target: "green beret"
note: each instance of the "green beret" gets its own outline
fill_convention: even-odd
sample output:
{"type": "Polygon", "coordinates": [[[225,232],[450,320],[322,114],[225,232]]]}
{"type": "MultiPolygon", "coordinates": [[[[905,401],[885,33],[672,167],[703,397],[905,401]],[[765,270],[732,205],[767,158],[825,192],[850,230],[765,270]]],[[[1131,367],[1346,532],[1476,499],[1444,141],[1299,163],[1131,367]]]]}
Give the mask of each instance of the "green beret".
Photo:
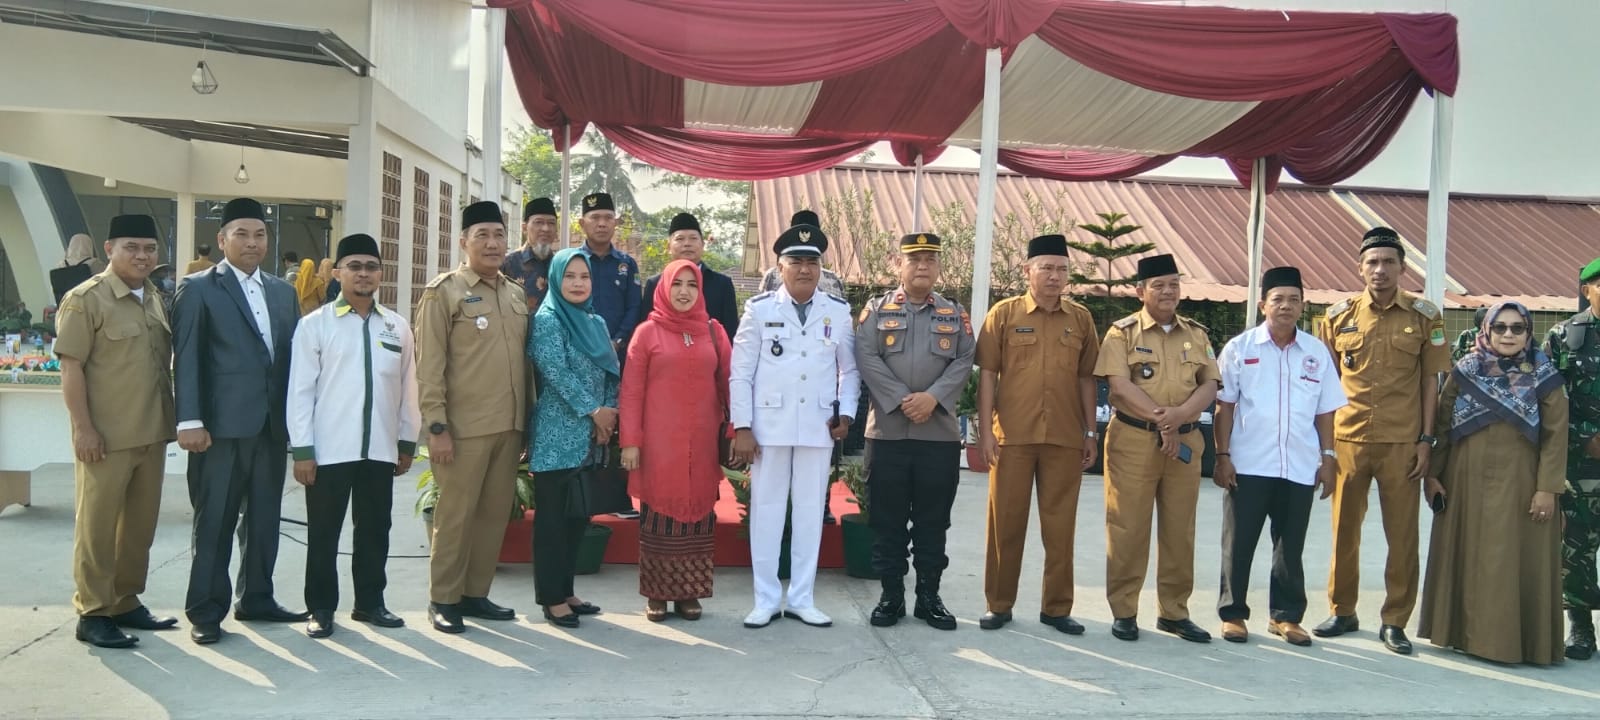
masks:
{"type": "Polygon", "coordinates": [[[1585,266],[1582,270],[1580,276],[1580,282],[1587,283],[1600,277],[1600,258],[1596,258],[1585,266]]]}

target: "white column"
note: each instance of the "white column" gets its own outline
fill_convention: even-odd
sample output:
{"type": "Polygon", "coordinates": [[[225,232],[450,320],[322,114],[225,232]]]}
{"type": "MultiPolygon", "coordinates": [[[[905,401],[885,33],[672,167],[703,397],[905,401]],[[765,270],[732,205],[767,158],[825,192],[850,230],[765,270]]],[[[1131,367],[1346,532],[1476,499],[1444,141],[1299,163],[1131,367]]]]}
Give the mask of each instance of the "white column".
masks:
{"type": "Polygon", "coordinates": [[[1427,233],[1425,297],[1439,308],[1444,308],[1444,294],[1447,282],[1446,271],[1449,196],[1453,135],[1453,97],[1434,92],[1433,138],[1427,207],[1427,233]]]}
{"type": "Polygon", "coordinates": [[[364,233],[378,238],[380,234],[381,150],[377,138],[377,129],[373,107],[373,80],[364,77],[360,82],[357,95],[358,109],[357,122],[350,128],[346,174],[346,184],[343,208],[343,232],[347,234],[364,233]]]}
{"type": "Polygon", "coordinates": [[[570,200],[571,182],[570,178],[571,170],[570,158],[571,144],[571,129],[570,124],[564,124],[560,131],[563,135],[563,148],[561,152],[561,185],[559,194],[558,217],[560,224],[560,243],[563,248],[572,247],[571,236],[571,204],[570,200]]]}
{"type": "Polygon", "coordinates": [[[913,207],[913,216],[912,227],[904,229],[906,233],[923,231],[925,229],[923,223],[923,156],[919,150],[915,160],[913,207]]]}
{"type": "Polygon", "coordinates": [[[176,197],[176,207],[174,231],[175,235],[174,257],[170,259],[175,277],[180,277],[183,270],[195,256],[196,236],[196,200],[193,193],[179,192],[176,197]]]}
{"type": "Polygon", "coordinates": [[[1246,329],[1257,324],[1259,317],[1258,310],[1261,297],[1261,276],[1263,271],[1264,249],[1264,233],[1266,221],[1266,209],[1267,161],[1263,156],[1253,160],[1250,193],[1250,205],[1247,220],[1248,280],[1248,297],[1244,315],[1246,319],[1245,325],[1246,329]]]}
{"type": "Polygon", "coordinates": [[[973,294],[971,312],[975,334],[980,330],[988,311],[991,279],[999,129],[1000,79],[1002,60],[1000,48],[990,48],[986,53],[984,93],[981,119],[979,184],[975,222],[973,294]]]}
{"type": "Polygon", "coordinates": [[[482,199],[500,204],[502,192],[501,172],[502,152],[502,85],[505,42],[505,9],[488,8],[486,12],[486,48],[487,52],[484,93],[483,124],[484,179],[482,199]]]}

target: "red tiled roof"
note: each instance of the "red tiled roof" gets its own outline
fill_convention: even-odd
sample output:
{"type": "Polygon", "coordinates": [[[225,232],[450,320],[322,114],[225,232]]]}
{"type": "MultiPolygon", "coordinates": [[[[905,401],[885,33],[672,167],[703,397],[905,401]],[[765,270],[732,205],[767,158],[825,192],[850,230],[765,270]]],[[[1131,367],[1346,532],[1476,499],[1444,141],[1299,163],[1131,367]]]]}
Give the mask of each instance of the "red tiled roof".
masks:
{"type": "MultiPolygon", "coordinates": [[[[1244,243],[1249,192],[1236,186],[1193,181],[1147,180],[1071,183],[1035,179],[1007,173],[998,178],[995,215],[1028,217],[1028,196],[1040,205],[1044,217],[1057,221],[1094,219],[1097,212],[1123,212],[1144,229],[1127,236],[1129,241],[1155,243],[1158,252],[1172,252],[1186,277],[1185,294],[1193,299],[1244,302],[1247,292],[1249,264],[1244,243]]],[[[1575,308],[1576,271],[1600,250],[1600,206],[1534,198],[1499,199],[1452,197],[1446,299],[1453,305],[1477,306],[1503,298],[1519,299],[1534,310],[1575,308]]],[[[1267,200],[1265,267],[1291,264],[1301,269],[1311,301],[1326,304],[1361,289],[1355,250],[1364,231],[1377,224],[1396,228],[1410,245],[1403,287],[1421,292],[1425,239],[1426,198],[1424,194],[1395,191],[1331,190],[1284,185],[1267,200]]],[[[823,202],[855,190],[873,193],[875,226],[894,237],[910,230],[915,176],[910,169],[866,166],[842,166],[801,176],[755,182],[753,216],[762,268],[774,263],[770,245],[797,209],[812,208],[828,222],[823,202]]],[[[957,203],[968,222],[975,216],[977,177],[974,171],[938,169],[924,171],[924,225],[935,209],[957,203]]],[[[848,235],[828,227],[833,242],[825,261],[851,281],[861,277],[860,251],[848,235]]],[[[1133,275],[1136,261],[1130,257],[1113,264],[1114,275],[1133,275]]],[[[1076,239],[1093,239],[1080,230],[1076,239]]]]}

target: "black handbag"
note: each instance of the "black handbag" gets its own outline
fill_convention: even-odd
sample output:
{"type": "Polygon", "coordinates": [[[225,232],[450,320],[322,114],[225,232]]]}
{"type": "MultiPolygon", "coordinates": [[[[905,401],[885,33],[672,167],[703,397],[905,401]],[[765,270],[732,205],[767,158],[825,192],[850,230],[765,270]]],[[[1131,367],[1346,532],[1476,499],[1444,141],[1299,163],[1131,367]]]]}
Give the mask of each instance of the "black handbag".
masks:
{"type": "Polygon", "coordinates": [[[616,444],[617,439],[614,434],[609,445],[597,445],[592,455],[593,461],[581,474],[586,478],[589,515],[596,515],[627,512],[633,511],[633,502],[628,493],[628,471],[620,466],[620,449],[616,444]]]}
{"type": "Polygon", "coordinates": [[[592,477],[596,470],[603,468],[606,451],[605,446],[592,446],[583,464],[572,474],[568,489],[565,515],[570,518],[587,520],[595,514],[590,496],[590,488],[594,481],[592,477]]]}

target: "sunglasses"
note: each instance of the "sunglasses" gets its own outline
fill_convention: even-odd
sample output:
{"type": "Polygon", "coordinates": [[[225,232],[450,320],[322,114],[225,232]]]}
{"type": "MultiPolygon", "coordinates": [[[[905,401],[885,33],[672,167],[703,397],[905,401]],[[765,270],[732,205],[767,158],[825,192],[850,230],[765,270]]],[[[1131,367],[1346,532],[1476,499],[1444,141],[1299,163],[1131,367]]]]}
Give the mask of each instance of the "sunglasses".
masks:
{"type": "Polygon", "coordinates": [[[1521,323],[1514,323],[1510,324],[1500,323],[1494,323],[1489,326],[1489,329],[1492,334],[1503,335],[1509,334],[1515,336],[1521,336],[1526,334],[1529,329],[1528,325],[1521,323]]]}
{"type": "Polygon", "coordinates": [[[355,262],[349,262],[342,267],[349,272],[361,272],[376,273],[381,271],[382,267],[381,263],[377,262],[369,262],[365,263],[355,262]]]}

